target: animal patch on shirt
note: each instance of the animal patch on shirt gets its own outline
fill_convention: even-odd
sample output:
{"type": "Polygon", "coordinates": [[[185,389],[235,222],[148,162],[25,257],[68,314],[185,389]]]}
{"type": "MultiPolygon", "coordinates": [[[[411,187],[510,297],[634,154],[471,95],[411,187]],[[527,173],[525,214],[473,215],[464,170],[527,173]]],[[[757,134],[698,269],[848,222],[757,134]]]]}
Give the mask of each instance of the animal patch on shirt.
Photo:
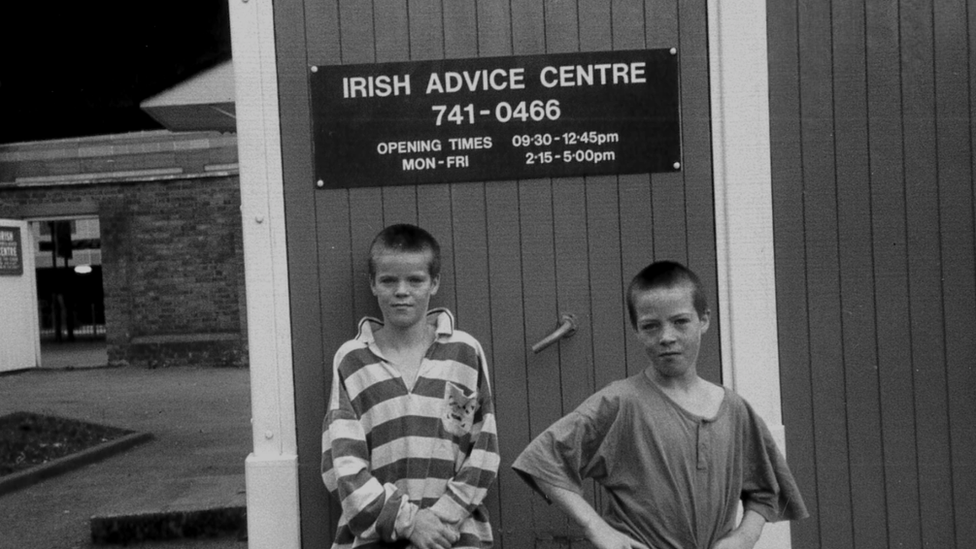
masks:
{"type": "Polygon", "coordinates": [[[474,422],[474,416],[479,406],[477,392],[473,392],[469,395],[465,394],[463,389],[448,381],[445,385],[445,394],[443,402],[443,411],[441,417],[444,428],[450,433],[457,436],[462,436],[470,433],[474,422]]]}

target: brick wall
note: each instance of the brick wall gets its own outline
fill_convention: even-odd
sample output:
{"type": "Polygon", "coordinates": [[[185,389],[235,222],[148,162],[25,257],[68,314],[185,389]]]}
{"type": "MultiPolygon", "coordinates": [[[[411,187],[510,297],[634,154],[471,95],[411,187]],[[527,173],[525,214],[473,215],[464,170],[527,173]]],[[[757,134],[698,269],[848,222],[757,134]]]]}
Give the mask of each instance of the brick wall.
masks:
{"type": "MultiPolygon", "coordinates": [[[[183,173],[165,178],[121,181],[104,180],[72,184],[17,185],[9,153],[5,165],[0,164],[0,218],[31,218],[42,212],[69,215],[97,212],[101,228],[102,264],[109,363],[130,363],[153,367],[188,364],[215,366],[246,366],[246,332],[239,178],[235,173],[204,170],[208,157],[199,150],[189,152],[200,158],[200,166],[187,167],[185,157],[176,156],[184,165],[183,173]]],[[[130,165],[140,166],[131,154],[126,159],[130,165]]],[[[220,160],[226,161],[227,150],[222,150],[220,160]]]]}

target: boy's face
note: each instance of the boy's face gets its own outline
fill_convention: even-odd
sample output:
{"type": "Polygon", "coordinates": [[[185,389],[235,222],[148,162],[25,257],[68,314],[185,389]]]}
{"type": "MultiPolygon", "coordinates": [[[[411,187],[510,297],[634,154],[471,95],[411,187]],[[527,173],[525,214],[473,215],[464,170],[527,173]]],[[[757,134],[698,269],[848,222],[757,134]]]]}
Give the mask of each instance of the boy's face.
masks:
{"type": "Polygon", "coordinates": [[[697,361],[702,335],[707,331],[709,324],[709,317],[707,313],[700,317],[694,308],[693,299],[693,288],[688,284],[681,284],[673,287],[656,288],[639,292],[634,295],[634,300],[636,315],[636,334],[658,375],[668,378],[676,378],[691,375],[697,375],[697,361]]]}
{"type": "Polygon", "coordinates": [[[430,298],[438,291],[439,279],[430,277],[429,268],[432,257],[430,251],[418,252],[403,252],[380,249],[374,257],[375,275],[371,282],[372,293],[377,299],[384,318],[384,325],[402,328],[408,328],[425,320],[430,298]]]}

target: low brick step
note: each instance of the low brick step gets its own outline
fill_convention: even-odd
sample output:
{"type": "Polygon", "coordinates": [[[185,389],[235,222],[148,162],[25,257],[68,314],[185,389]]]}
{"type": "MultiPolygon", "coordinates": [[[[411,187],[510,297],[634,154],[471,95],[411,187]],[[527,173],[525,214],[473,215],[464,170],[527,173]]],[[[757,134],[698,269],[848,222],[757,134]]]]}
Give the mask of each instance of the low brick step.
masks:
{"type": "Polygon", "coordinates": [[[246,497],[242,478],[238,476],[215,476],[173,480],[164,494],[141,494],[126,501],[115,502],[111,507],[91,517],[90,521],[91,539],[94,544],[107,545],[124,545],[146,541],[232,536],[246,540],[246,497]]]}
{"type": "Polygon", "coordinates": [[[163,511],[107,516],[96,516],[91,519],[91,535],[93,544],[111,545],[126,545],[143,541],[226,536],[235,536],[239,539],[246,539],[246,507],[240,506],[180,511],[163,511]]]}

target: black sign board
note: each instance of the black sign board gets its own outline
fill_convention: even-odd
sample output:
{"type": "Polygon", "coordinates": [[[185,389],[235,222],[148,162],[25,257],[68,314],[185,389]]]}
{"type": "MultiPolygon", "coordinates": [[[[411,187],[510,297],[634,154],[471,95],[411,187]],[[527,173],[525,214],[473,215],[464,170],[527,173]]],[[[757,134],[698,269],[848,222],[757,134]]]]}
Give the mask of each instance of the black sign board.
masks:
{"type": "Polygon", "coordinates": [[[448,182],[676,171],[681,167],[677,55],[673,49],[644,50],[310,67],[315,175],[319,188],[336,188],[448,182]]]}
{"type": "Polygon", "coordinates": [[[21,233],[19,227],[0,227],[0,276],[15,276],[23,274],[23,251],[21,241],[21,233]]]}

